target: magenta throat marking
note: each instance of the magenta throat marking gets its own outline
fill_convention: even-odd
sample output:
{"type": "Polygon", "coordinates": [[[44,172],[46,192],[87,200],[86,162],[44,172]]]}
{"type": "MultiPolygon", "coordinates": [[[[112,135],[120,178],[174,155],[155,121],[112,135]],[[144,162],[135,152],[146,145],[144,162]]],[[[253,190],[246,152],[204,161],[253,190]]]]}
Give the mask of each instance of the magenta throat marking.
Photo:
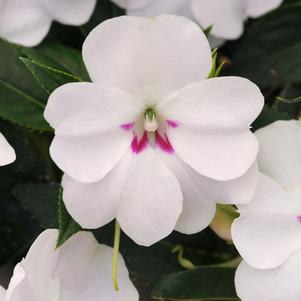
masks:
{"type": "Polygon", "coordinates": [[[145,131],[141,139],[139,141],[137,135],[135,134],[133,139],[131,145],[132,152],[138,154],[144,150],[147,146],[148,145],[148,141],[147,132],[145,131]]]}
{"type": "Polygon", "coordinates": [[[135,122],[131,122],[131,123],[122,124],[120,127],[124,130],[127,131],[133,129],[133,128],[135,124],[135,122]]]}
{"type": "Polygon", "coordinates": [[[163,151],[169,154],[171,154],[175,151],[174,150],[166,134],[165,134],[162,136],[160,135],[158,131],[156,131],[155,134],[155,141],[157,146],[163,151]]]}
{"type": "Polygon", "coordinates": [[[172,128],[177,128],[179,126],[178,123],[172,120],[166,120],[167,125],[172,128]]]}
{"type": "Polygon", "coordinates": [[[297,217],[297,219],[299,222],[300,224],[301,222],[301,215],[297,217]]]}

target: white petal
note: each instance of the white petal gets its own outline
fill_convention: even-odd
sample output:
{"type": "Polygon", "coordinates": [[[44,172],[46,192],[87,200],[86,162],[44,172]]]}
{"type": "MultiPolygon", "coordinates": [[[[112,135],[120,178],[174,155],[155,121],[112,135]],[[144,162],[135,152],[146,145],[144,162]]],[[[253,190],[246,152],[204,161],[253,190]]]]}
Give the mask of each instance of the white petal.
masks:
{"type": "Polygon", "coordinates": [[[124,16],[108,20],[99,25],[90,33],[83,46],[83,56],[86,66],[93,81],[110,84],[126,91],[142,100],[149,105],[156,104],[166,96],[190,84],[206,78],[210,71],[212,63],[210,46],[202,30],[194,23],[183,17],[166,15],[153,18],[143,18],[124,16]]]}
{"type": "Polygon", "coordinates": [[[300,185],[301,157],[301,121],[291,120],[289,121],[277,121],[257,131],[256,134],[260,146],[258,156],[259,167],[260,171],[273,178],[283,185],[287,189],[292,189],[300,185]]]}
{"type": "Polygon", "coordinates": [[[217,203],[228,204],[244,204],[250,202],[253,197],[254,196],[258,181],[258,170],[257,165],[255,162],[248,170],[247,172],[240,177],[233,180],[227,181],[219,181],[213,180],[209,178],[200,176],[200,180],[199,182],[202,186],[205,192],[210,196],[213,201],[217,203]]]}
{"type": "Polygon", "coordinates": [[[242,176],[251,166],[255,161],[258,148],[258,144],[254,135],[248,130],[224,130],[220,129],[212,130],[204,130],[193,128],[179,127],[169,131],[168,136],[172,146],[181,159],[182,159],[200,174],[213,179],[221,181],[231,180],[242,176]]]}
{"type": "Polygon", "coordinates": [[[152,0],[112,0],[112,2],[113,2],[119,6],[124,9],[132,9],[134,10],[139,9],[143,7],[148,4],[148,3],[154,1],[152,0]]]}
{"type": "Polygon", "coordinates": [[[6,39],[11,42],[23,45],[29,47],[35,46],[40,43],[47,34],[49,30],[51,23],[51,19],[49,15],[44,10],[42,6],[35,0],[9,0],[3,2],[1,7],[0,16],[0,36],[6,39]]]}
{"type": "Polygon", "coordinates": [[[46,119],[56,131],[56,134],[67,135],[92,134],[100,131],[119,127],[123,124],[133,122],[137,119],[139,114],[143,114],[144,105],[132,96],[118,89],[112,87],[90,83],[70,83],[62,86],[55,90],[49,98],[44,114],[46,119]]]}
{"type": "Polygon", "coordinates": [[[21,263],[17,265],[14,271],[14,275],[9,285],[6,298],[10,301],[21,301],[28,300],[37,301],[42,300],[48,301],[59,300],[59,285],[58,280],[53,277],[53,270],[56,264],[57,258],[57,253],[55,252],[55,248],[58,231],[56,230],[46,230],[36,239],[25,258],[21,263]]]}
{"type": "Polygon", "coordinates": [[[237,128],[248,129],[249,125],[257,118],[263,108],[264,98],[258,87],[253,83],[245,78],[228,76],[228,77],[213,78],[186,87],[163,100],[157,107],[159,112],[167,119],[175,120],[184,126],[195,126],[213,129],[217,128],[228,129],[237,128]]]}
{"type": "Polygon", "coordinates": [[[130,281],[127,269],[124,262],[123,258],[119,255],[118,268],[118,279],[120,290],[119,292],[114,291],[111,278],[113,249],[104,245],[99,245],[91,233],[87,232],[79,232],[69,239],[59,250],[60,254],[58,260],[57,269],[55,275],[58,276],[62,284],[64,291],[62,300],[65,300],[66,295],[70,300],[79,301],[97,301],[101,300],[116,301],[139,301],[138,292],[130,281]]]}
{"type": "Polygon", "coordinates": [[[274,9],[275,9],[280,6],[283,1],[284,0],[263,0],[265,1],[259,0],[247,0],[247,15],[255,18],[265,14],[274,9]]]}
{"type": "Polygon", "coordinates": [[[5,301],[5,297],[6,291],[1,285],[0,287],[0,301],[5,301]]]}
{"type": "Polygon", "coordinates": [[[90,183],[98,181],[105,177],[120,161],[130,147],[130,140],[132,139],[132,135],[119,128],[106,131],[97,134],[85,136],[72,137],[62,136],[55,136],[51,145],[50,150],[51,157],[61,170],[76,180],[85,183],[90,183]]]}
{"type": "Polygon", "coordinates": [[[75,220],[84,228],[90,229],[93,228],[98,228],[108,223],[116,217],[119,198],[127,172],[129,160],[129,156],[126,156],[105,178],[97,182],[89,184],[82,183],[74,180],[68,176],[64,175],[62,184],[64,189],[63,192],[63,199],[68,211],[75,220]]]}
{"type": "Polygon", "coordinates": [[[200,177],[192,168],[175,156],[168,155],[164,155],[164,159],[168,167],[177,178],[181,186],[183,197],[183,211],[179,218],[175,229],[181,233],[190,234],[199,232],[207,227],[211,222],[215,214],[216,206],[212,200],[204,191],[203,187],[199,185],[200,177]]]}
{"type": "Polygon", "coordinates": [[[281,186],[266,176],[260,175],[258,186],[253,200],[248,204],[238,206],[241,216],[232,224],[232,236],[236,247],[242,256],[250,265],[260,268],[273,268],[282,264],[301,247],[301,225],[298,219],[301,214],[301,204],[299,199],[291,199],[281,186]]]}
{"type": "Polygon", "coordinates": [[[90,18],[94,10],[96,4],[96,0],[50,0],[52,1],[46,0],[39,0],[45,8],[49,15],[55,20],[61,23],[69,25],[81,25],[87,22],[90,18]]]}
{"type": "Polygon", "coordinates": [[[211,34],[215,36],[220,38],[231,39],[236,39],[242,34],[243,30],[243,24],[245,17],[245,13],[246,5],[245,1],[237,0],[222,0],[224,1],[216,0],[192,0],[192,11],[196,19],[205,30],[211,26],[212,26],[211,34]]]}
{"type": "Polygon", "coordinates": [[[15,151],[14,150],[7,141],[4,136],[0,133],[0,166],[3,166],[11,163],[15,161],[16,157],[15,151]]]}
{"type": "Polygon", "coordinates": [[[171,173],[152,148],[149,147],[137,155],[133,154],[133,156],[123,188],[120,198],[117,217],[123,231],[138,244],[148,246],[164,238],[172,232],[182,211],[182,204],[183,198],[180,186],[175,176],[171,173]]]}
{"type": "Polygon", "coordinates": [[[262,270],[253,268],[243,261],[238,268],[235,277],[235,284],[238,296],[244,301],[282,301],[286,300],[293,301],[299,301],[301,298],[300,273],[301,267],[301,252],[299,251],[280,267],[273,269],[262,270]]]}
{"type": "Polygon", "coordinates": [[[194,19],[191,10],[191,3],[190,5],[191,0],[152,0],[147,3],[143,6],[139,8],[128,8],[127,10],[127,14],[129,15],[142,16],[147,16],[151,17],[166,14],[184,16],[190,19],[194,19]]]}

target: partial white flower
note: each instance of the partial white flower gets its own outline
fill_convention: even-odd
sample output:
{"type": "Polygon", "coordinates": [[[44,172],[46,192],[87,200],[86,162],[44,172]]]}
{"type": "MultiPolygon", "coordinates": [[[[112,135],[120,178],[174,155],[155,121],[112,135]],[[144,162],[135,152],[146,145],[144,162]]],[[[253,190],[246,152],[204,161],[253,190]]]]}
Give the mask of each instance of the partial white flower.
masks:
{"type": "Polygon", "coordinates": [[[128,15],[145,16],[154,16],[164,14],[175,14],[184,16],[196,21],[200,24],[203,29],[206,29],[212,26],[211,35],[212,39],[212,43],[216,45],[220,44],[223,39],[230,40],[239,38],[243,31],[244,23],[248,17],[258,17],[276,8],[281,4],[283,0],[204,0],[120,0],[111,0],[122,8],[126,10],[128,15]]]}
{"type": "Polygon", "coordinates": [[[301,182],[300,178],[301,170],[301,125],[299,121],[293,120],[289,121],[278,121],[255,132],[260,144],[258,158],[259,168],[262,173],[259,179],[258,187],[253,200],[249,203],[245,205],[237,205],[241,216],[233,223],[232,230],[232,238],[238,250],[247,263],[257,268],[263,269],[268,268],[274,268],[284,263],[294,254],[301,251],[301,182]]]}
{"type": "Polygon", "coordinates": [[[52,21],[56,21],[68,25],[78,26],[86,23],[89,19],[93,11],[96,4],[96,0],[0,0],[0,37],[14,43],[29,47],[36,46],[42,41],[49,31],[52,21]]]}
{"type": "Polygon", "coordinates": [[[238,267],[235,278],[235,284],[238,296],[240,297],[242,301],[287,301],[285,300],[294,301],[301,301],[300,271],[301,267],[301,250],[296,253],[288,260],[284,264],[279,267],[271,269],[257,269],[249,265],[244,260],[238,267]]]}
{"type": "Polygon", "coordinates": [[[13,276],[6,292],[0,286],[0,301],[7,301],[97,301],[101,300],[112,301],[139,301],[138,293],[129,278],[127,269],[121,256],[120,255],[119,274],[119,278],[120,292],[114,291],[111,279],[111,264],[113,253],[112,248],[98,244],[92,234],[88,232],[79,232],[72,237],[62,246],[55,251],[56,242],[58,234],[58,230],[46,230],[38,237],[31,247],[26,257],[15,267],[13,276]]]}
{"type": "Polygon", "coordinates": [[[144,18],[123,16],[106,21],[91,32],[83,46],[83,57],[93,83],[70,83],[59,88],[50,96],[44,116],[55,129],[55,136],[50,150],[52,158],[65,173],[63,181],[65,205],[75,220],[85,228],[99,228],[117,217],[122,229],[138,244],[150,245],[165,237],[175,229],[184,233],[195,233],[205,228],[215,216],[215,202],[249,202],[254,192],[257,180],[257,169],[254,163],[258,148],[257,140],[249,130],[249,126],[262,110],[263,97],[257,86],[246,79],[235,77],[227,77],[207,79],[212,64],[210,46],[202,30],[194,23],[185,18],[177,16],[162,16],[154,18],[144,18]]]}
{"type": "Polygon", "coordinates": [[[16,157],[15,151],[14,150],[2,134],[0,132],[0,166],[3,166],[11,163],[15,161],[16,157]]]}

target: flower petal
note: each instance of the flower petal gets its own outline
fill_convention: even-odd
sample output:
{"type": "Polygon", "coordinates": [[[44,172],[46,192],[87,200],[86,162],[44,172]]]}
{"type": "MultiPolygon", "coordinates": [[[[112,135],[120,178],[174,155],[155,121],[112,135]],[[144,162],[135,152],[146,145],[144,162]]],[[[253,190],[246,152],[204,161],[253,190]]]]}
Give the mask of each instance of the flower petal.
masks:
{"type": "Polygon", "coordinates": [[[124,90],[142,100],[149,105],[155,104],[171,93],[176,91],[190,84],[206,78],[210,71],[212,63],[210,46],[202,30],[194,23],[184,17],[163,15],[155,18],[142,18],[123,16],[105,21],[97,27],[90,33],[83,46],[83,57],[91,78],[95,82],[106,83],[124,90]]]}
{"type": "Polygon", "coordinates": [[[138,244],[148,246],[156,242],[170,234],[173,230],[182,211],[182,204],[183,198],[180,186],[177,180],[151,147],[149,147],[137,155],[132,154],[133,157],[129,167],[128,174],[121,193],[118,211],[117,218],[123,231],[138,244]]]}
{"type": "Polygon", "coordinates": [[[280,183],[287,189],[292,189],[297,186],[300,186],[301,155],[301,122],[296,120],[292,120],[288,121],[277,121],[267,126],[256,131],[255,133],[260,145],[258,156],[259,168],[262,172],[276,180],[280,183]]]}
{"type": "Polygon", "coordinates": [[[50,17],[37,2],[36,0],[28,0],[25,2],[22,0],[16,0],[12,1],[10,0],[8,1],[4,1],[1,6],[0,19],[0,36],[6,39],[11,42],[23,45],[29,47],[35,46],[40,43],[47,34],[50,28],[51,23],[51,19],[50,17]]]}
{"type": "Polygon", "coordinates": [[[125,156],[117,166],[104,178],[100,181],[89,184],[82,183],[74,180],[65,174],[62,183],[63,189],[63,199],[68,211],[75,220],[84,228],[88,229],[101,227],[108,223],[116,217],[119,198],[128,169],[129,160],[129,156],[125,156]]]}
{"type": "Polygon", "coordinates": [[[6,290],[1,286],[0,287],[0,301],[5,301],[6,290]]]}
{"type": "Polygon", "coordinates": [[[217,203],[228,204],[244,204],[250,202],[254,196],[256,189],[258,181],[258,171],[257,164],[253,162],[253,165],[249,168],[247,172],[240,177],[229,181],[218,181],[205,177],[199,176],[199,184],[210,197],[213,201],[217,203]]]}
{"type": "Polygon", "coordinates": [[[119,292],[114,291],[110,275],[112,270],[113,249],[104,245],[99,245],[91,233],[87,232],[79,232],[70,238],[59,250],[59,254],[57,268],[54,274],[60,279],[64,292],[62,300],[89,301],[109,300],[116,301],[138,301],[139,299],[137,291],[131,282],[123,258],[119,254],[118,269],[118,279],[120,290],[119,292]]]}
{"type": "Polygon", "coordinates": [[[112,0],[112,2],[113,2],[122,8],[128,10],[128,9],[132,9],[134,10],[139,9],[143,7],[153,0],[112,0]]]}
{"type": "Polygon", "coordinates": [[[214,0],[206,1],[192,0],[191,7],[192,5],[192,12],[194,15],[195,19],[199,22],[203,29],[206,29],[212,26],[211,34],[215,36],[220,38],[231,39],[236,39],[242,34],[243,30],[243,24],[245,17],[245,11],[246,7],[245,1],[237,0],[214,0]]]}
{"type": "Polygon", "coordinates": [[[253,83],[247,79],[239,77],[232,77],[228,77],[212,78],[189,86],[171,95],[158,104],[157,108],[160,113],[164,115],[165,119],[178,121],[182,126],[194,126],[212,129],[218,128],[223,129],[234,129],[232,128],[248,129],[249,125],[257,118],[263,108],[264,98],[258,87],[253,83]]]}
{"type": "Polygon", "coordinates": [[[247,0],[247,16],[253,17],[255,18],[265,14],[280,6],[283,1],[284,0],[264,0],[266,1],[258,0],[247,0]]]}
{"type": "Polygon", "coordinates": [[[202,130],[194,128],[180,127],[169,131],[168,136],[172,146],[178,156],[193,168],[200,174],[212,179],[222,181],[228,181],[242,176],[251,166],[255,161],[258,148],[258,144],[254,135],[248,130],[224,130],[220,129],[212,130],[202,130]]]}
{"type": "Polygon", "coordinates": [[[301,215],[301,204],[299,199],[293,199],[284,191],[280,185],[267,176],[260,175],[258,186],[253,201],[247,204],[238,206],[241,216],[232,224],[232,236],[236,247],[244,259],[251,265],[258,268],[273,268],[282,264],[301,247],[301,225],[297,217],[301,215]]]}
{"type": "Polygon", "coordinates": [[[215,214],[216,206],[212,200],[204,191],[203,187],[199,185],[200,177],[192,168],[178,158],[174,156],[164,154],[162,156],[171,172],[176,176],[181,186],[183,197],[183,210],[179,218],[175,229],[181,233],[190,234],[199,232],[207,227],[213,219],[215,214]]]}
{"type": "Polygon", "coordinates": [[[143,114],[144,107],[142,103],[130,95],[118,89],[112,87],[90,83],[70,83],[62,86],[57,89],[50,95],[44,114],[46,119],[56,131],[56,134],[67,135],[75,135],[96,133],[100,131],[119,127],[123,124],[135,121],[139,114],[143,114]]]}
{"type": "Polygon", "coordinates": [[[130,143],[132,136],[131,134],[119,128],[92,135],[73,137],[55,135],[50,148],[50,153],[52,158],[59,168],[75,180],[86,183],[90,183],[98,181],[105,177],[120,161],[130,147],[130,143]]]}
{"type": "Polygon", "coordinates": [[[177,0],[151,0],[153,1],[147,3],[143,6],[137,9],[138,8],[128,8],[127,10],[127,14],[129,15],[142,16],[146,16],[151,17],[160,15],[165,14],[184,16],[190,19],[194,19],[193,18],[191,11],[190,0],[189,1],[177,0]]]}
{"type": "Polygon", "coordinates": [[[58,232],[57,230],[46,230],[37,238],[31,247],[23,261],[17,265],[14,271],[14,275],[9,285],[7,292],[7,301],[16,301],[31,300],[35,301],[40,300],[50,301],[55,300],[59,300],[59,281],[53,277],[53,270],[56,264],[57,258],[57,252],[55,252],[55,248],[58,232]]]}
{"type": "Polygon", "coordinates": [[[55,20],[61,23],[69,25],[81,25],[87,22],[90,18],[94,10],[96,4],[96,0],[50,0],[52,1],[46,0],[39,0],[46,10],[51,17],[55,20]]]}
{"type": "Polygon", "coordinates": [[[301,298],[300,276],[301,264],[301,252],[299,251],[288,260],[288,261],[278,268],[272,269],[262,270],[251,267],[244,260],[238,267],[235,278],[235,284],[238,296],[245,301],[284,301],[282,300],[299,301],[301,298]]]}
{"type": "Polygon", "coordinates": [[[11,163],[15,161],[16,157],[15,151],[14,150],[7,141],[4,136],[0,133],[0,166],[3,166],[11,163]]]}

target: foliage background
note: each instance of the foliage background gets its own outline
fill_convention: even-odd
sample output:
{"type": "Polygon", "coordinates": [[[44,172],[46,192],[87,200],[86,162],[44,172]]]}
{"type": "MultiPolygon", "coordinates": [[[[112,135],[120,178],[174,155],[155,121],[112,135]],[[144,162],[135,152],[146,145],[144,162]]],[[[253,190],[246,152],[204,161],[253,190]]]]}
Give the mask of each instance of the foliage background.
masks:
{"type": "MultiPolygon", "coordinates": [[[[14,164],[0,168],[0,266],[14,265],[21,259],[36,236],[45,228],[60,227],[60,244],[80,228],[67,213],[60,199],[60,185],[61,173],[51,160],[48,151],[53,134],[52,130],[43,117],[43,111],[49,94],[57,87],[67,82],[89,80],[81,56],[81,46],[88,32],[101,22],[124,13],[108,0],[98,0],[98,5],[92,18],[88,24],[78,28],[54,24],[49,35],[39,47],[28,49],[0,41],[0,129],[17,151],[17,160],[14,164]]],[[[175,232],[167,238],[149,248],[139,247],[123,234],[121,245],[121,251],[125,258],[132,278],[139,289],[142,301],[148,301],[152,298],[172,300],[238,300],[233,284],[234,270],[231,264],[227,265],[222,264],[239,256],[233,245],[220,239],[209,228],[199,234],[187,236],[175,232]],[[187,270],[180,265],[176,253],[172,253],[173,247],[180,244],[185,248],[183,256],[198,267],[192,270],[187,270]]],[[[244,35],[240,40],[226,43],[219,51],[218,60],[227,62],[223,70],[223,75],[236,75],[246,77],[258,84],[265,96],[266,104],[262,113],[252,126],[254,130],[280,119],[298,118],[300,114],[301,76],[301,0],[286,0],[280,8],[258,19],[248,21],[244,35]]],[[[112,245],[114,228],[111,224],[94,232],[99,241],[112,245]]]]}

